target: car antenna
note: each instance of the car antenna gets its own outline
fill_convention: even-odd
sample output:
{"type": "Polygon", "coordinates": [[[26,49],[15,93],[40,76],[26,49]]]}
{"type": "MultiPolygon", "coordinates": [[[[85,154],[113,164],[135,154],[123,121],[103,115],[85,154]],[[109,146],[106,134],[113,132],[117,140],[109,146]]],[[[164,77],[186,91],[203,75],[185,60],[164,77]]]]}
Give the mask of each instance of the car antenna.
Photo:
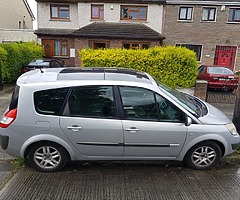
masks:
{"type": "Polygon", "coordinates": [[[43,73],[45,72],[41,69],[43,68],[39,68],[41,73],[43,73]]]}

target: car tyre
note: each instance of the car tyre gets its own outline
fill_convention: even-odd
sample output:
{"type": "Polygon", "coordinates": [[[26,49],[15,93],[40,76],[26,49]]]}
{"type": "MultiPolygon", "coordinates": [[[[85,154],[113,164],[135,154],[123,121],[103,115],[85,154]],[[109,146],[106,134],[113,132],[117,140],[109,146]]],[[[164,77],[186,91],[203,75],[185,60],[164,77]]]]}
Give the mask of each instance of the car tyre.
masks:
{"type": "Polygon", "coordinates": [[[37,143],[30,147],[28,154],[28,160],[32,167],[39,171],[44,172],[53,172],[60,171],[66,164],[68,159],[68,155],[65,149],[61,146],[55,143],[47,142],[39,142],[41,143],[37,143]]]}
{"type": "Polygon", "coordinates": [[[192,147],[187,153],[184,160],[186,165],[193,169],[203,170],[207,170],[212,168],[217,165],[221,157],[221,150],[219,146],[219,145],[214,142],[202,142],[204,143],[200,143],[192,147]]]}

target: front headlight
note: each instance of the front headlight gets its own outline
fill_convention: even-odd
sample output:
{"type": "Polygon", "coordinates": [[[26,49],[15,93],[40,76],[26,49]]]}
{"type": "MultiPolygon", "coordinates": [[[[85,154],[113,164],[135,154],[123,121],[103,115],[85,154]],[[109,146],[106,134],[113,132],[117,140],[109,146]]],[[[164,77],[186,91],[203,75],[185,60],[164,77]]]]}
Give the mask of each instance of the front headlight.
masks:
{"type": "Polygon", "coordinates": [[[239,134],[238,133],[234,124],[232,123],[227,124],[225,125],[227,129],[228,129],[231,134],[235,136],[239,134]]]}

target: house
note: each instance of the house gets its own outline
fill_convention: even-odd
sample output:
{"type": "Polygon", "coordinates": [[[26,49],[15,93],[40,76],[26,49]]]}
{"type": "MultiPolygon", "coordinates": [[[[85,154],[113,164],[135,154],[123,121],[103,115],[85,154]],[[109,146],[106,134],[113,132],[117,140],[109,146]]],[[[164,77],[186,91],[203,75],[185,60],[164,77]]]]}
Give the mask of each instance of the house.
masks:
{"type": "Polygon", "coordinates": [[[36,19],[35,18],[31,10],[27,1],[25,0],[16,0],[9,2],[9,0],[1,0],[0,3],[0,43],[17,42],[21,41],[25,42],[30,41],[35,41],[36,39],[36,35],[34,34],[32,21],[36,19]]]}
{"type": "Polygon", "coordinates": [[[240,56],[238,51],[240,44],[240,0],[232,0],[228,1],[224,0],[209,0],[211,1],[200,0],[196,1],[192,0],[167,0],[165,8],[163,35],[167,35],[164,41],[164,45],[182,45],[195,51],[198,59],[199,65],[203,64],[227,66],[234,70],[240,70],[240,56]]]}
{"type": "Polygon", "coordinates": [[[67,65],[77,66],[81,65],[78,50],[85,48],[134,48],[148,48],[154,46],[162,45],[165,38],[162,34],[163,18],[163,10],[165,1],[159,0],[101,0],[50,0],[37,0],[38,24],[38,28],[35,32],[44,47],[46,57],[53,57],[63,59],[67,65]]]}

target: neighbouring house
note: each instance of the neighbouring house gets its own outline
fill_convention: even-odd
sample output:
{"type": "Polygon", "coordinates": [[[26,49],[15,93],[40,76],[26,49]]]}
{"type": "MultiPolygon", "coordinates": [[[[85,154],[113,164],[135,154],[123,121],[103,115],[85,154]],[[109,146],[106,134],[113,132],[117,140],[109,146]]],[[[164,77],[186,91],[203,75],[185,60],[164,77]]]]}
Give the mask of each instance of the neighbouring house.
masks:
{"type": "Polygon", "coordinates": [[[167,0],[165,9],[163,34],[167,36],[163,44],[180,46],[184,46],[193,50],[196,52],[199,65],[203,64],[228,66],[235,71],[240,69],[240,57],[239,53],[240,39],[240,0],[232,0],[228,1],[224,0],[216,0],[218,1],[211,0],[207,1],[203,0],[193,1],[195,0],[167,0]]]}
{"type": "Polygon", "coordinates": [[[33,20],[35,20],[35,18],[27,1],[25,0],[16,0],[12,1],[6,0],[1,0],[0,3],[0,43],[18,42],[22,41],[23,42],[36,41],[36,35],[34,34],[33,27],[33,20]]]}
{"type": "Polygon", "coordinates": [[[38,28],[35,32],[44,48],[46,57],[62,58],[68,66],[79,66],[81,65],[78,51],[84,48],[128,48],[126,49],[147,48],[162,45],[165,38],[162,34],[164,7],[165,1],[159,0],[101,0],[63,0],[36,0],[37,4],[38,20],[38,28]]]}

